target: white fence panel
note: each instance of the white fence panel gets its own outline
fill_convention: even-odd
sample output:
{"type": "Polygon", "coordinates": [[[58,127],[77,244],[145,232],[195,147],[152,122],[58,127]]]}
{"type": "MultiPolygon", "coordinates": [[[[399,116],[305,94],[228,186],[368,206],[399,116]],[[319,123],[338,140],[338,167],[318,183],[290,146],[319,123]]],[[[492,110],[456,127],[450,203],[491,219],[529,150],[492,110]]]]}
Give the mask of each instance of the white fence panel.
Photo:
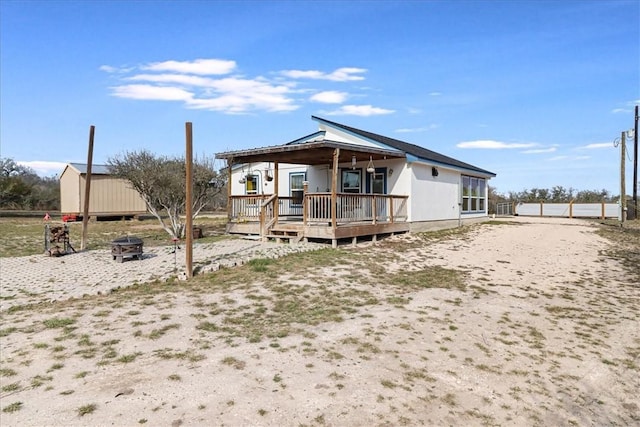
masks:
{"type": "Polygon", "coordinates": [[[516,215],[527,216],[540,216],[540,203],[518,203],[515,210],[516,215]]]}
{"type": "MultiPolygon", "coordinates": [[[[577,203],[573,205],[573,217],[596,217],[598,218],[602,216],[602,204],[584,203],[577,203]]],[[[613,216],[617,216],[617,209],[615,213],[613,216]]]]}
{"type": "Polygon", "coordinates": [[[562,217],[570,217],[570,203],[543,203],[543,216],[562,217]]]}
{"type": "MultiPolygon", "coordinates": [[[[520,203],[516,205],[515,211],[515,215],[528,216],[570,217],[577,218],[601,218],[603,214],[603,207],[602,203],[576,203],[572,204],[568,203],[520,203]]],[[[604,203],[604,216],[607,218],[615,218],[619,217],[619,205],[616,203],[604,203]]]]}
{"type": "Polygon", "coordinates": [[[612,217],[620,218],[621,217],[620,212],[620,205],[616,203],[609,203],[605,204],[605,217],[609,218],[612,217]]]}

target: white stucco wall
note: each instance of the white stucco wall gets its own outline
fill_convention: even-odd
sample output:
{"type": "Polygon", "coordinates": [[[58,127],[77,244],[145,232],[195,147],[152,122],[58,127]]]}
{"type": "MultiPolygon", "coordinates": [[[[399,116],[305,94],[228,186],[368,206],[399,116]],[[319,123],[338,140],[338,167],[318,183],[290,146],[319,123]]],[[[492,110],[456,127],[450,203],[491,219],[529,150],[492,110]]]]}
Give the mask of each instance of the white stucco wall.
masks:
{"type": "MultiPolygon", "coordinates": [[[[258,194],[274,194],[275,179],[271,181],[267,181],[265,170],[270,169],[271,173],[274,174],[274,167],[273,163],[260,162],[262,163],[254,163],[250,165],[244,165],[244,167],[234,167],[231,180],[231,195],[245,195],[245,185],[239,182],[242,176],[250,173],[258,176],[258,194]]],[[[289,175],[293,172],[304,172],[308,169],[306,165],[279,164],[279,195],[289,195],[289,175]]]]}
{"type": "Polygon", "coordinates": [[[432,176],[432,166],[427,164],[411,163],[409,168],[410,172],[412,193],[410,199],[410,208],[409,215],[410,221],[433,221],[458,219],[459,215],[460,185],[460,172],[451,170],[440,166],[435,166],[438,172],[438,176],[432,176]]]}

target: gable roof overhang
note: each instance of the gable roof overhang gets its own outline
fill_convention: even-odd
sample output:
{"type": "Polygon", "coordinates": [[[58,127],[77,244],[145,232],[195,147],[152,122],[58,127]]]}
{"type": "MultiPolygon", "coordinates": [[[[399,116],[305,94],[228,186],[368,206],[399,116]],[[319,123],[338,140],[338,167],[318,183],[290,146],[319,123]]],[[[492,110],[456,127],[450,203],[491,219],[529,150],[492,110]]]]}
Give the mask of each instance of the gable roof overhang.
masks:
{"type": "Polygon", "coordinates": [[[330,164],[333,160],[333,153],[336,148],[340,149],[340,162],[350,161],[354,155],[357,161],[379,160],[397,158],[407,158],[403,151],[373,147],[364,146],[329,140],[324,140],[300,143],[296,140],[288,144],[267,147],[217,153],[216,158],[227,160],[230,165],[243,163],[274,162],[293,164],[316,165],[330,164]]]}
{"type": "Polygon", "coordinates": [[[389,147],[404,152],[409,163],[414,162],[420,162],[439,165],[463,172],[478,174],[489,177],[496,177],[495,173],[456,159],[416,145],[392,138],[359,129],[348,126],[321,118],[316,116],[312,116],[313,120],[323,125],[333,128],[354,136],[365,139],[382,147],[389,147]]]}

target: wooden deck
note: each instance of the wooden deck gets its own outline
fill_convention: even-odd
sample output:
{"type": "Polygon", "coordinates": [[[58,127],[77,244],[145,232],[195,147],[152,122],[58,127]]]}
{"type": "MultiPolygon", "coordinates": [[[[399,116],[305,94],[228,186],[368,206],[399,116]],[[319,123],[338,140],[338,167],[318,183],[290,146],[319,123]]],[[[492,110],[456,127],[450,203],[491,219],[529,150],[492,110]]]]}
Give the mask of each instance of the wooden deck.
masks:
{"type": "Polygon", "coordinates": [[[406,232],[410,229],[407,220],[407,196],[368,194],[338,193],[334,195],[330,193],[306,193],[302,199],[295,200],[291,197],[278,197],[277,195],[231,196],[227,232],[251,235],[258,235],[263,239],[288,240],[292,242],[311,239],[331,240],[335,247],[339,239],[357,239],[358,237],[371,236],[375,239],[377,235],[406,232]]]}

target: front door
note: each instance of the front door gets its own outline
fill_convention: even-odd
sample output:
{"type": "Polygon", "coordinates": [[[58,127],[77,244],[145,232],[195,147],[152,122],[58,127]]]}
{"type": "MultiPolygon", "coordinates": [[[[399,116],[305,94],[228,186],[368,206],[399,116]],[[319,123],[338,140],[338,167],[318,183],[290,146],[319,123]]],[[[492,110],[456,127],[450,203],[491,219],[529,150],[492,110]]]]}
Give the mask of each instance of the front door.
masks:
{"type": "MultiPolygon", "coordinates": [[[[367,171],[367,193],[372,194],[387,194],[387,181],[386,183],[387,172],[387,168],[375,168],[375,171],[371,173],[367,171]]],[[[375,213],[376,221],[385,221],[389,218],[388,211],[388,199],[380,197],[375,199],[375,206],[371,206],[371,213],[375,213]]]]}
{"type": "Polygon", "coordinates": [[[367,181],[366,192],[369,194],[387,194],[387,185],[386,178],[387,172],[386,168],[375,168],[375,172],[371,173],[367,172],[367,181]]]}

